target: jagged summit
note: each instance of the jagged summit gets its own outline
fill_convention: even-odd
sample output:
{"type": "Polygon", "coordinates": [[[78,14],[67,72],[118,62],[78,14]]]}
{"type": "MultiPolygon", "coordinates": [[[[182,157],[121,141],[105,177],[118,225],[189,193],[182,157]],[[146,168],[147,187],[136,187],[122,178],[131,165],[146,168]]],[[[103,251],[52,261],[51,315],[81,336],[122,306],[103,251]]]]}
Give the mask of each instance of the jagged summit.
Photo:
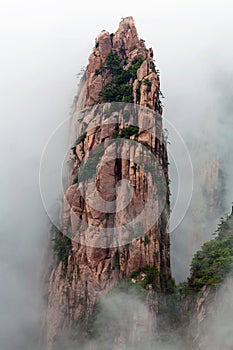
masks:
{"type": "MultiPolygon", "coordinates": [[[[48,285],[45,327],[47,349],[52,350],[59,338],[71,333],[74,341],[78,340],[78,330],[81,326],[88,330],[92,321],[97,301],[116,287],[122,280],[131,278],[134,273],[136,283],[143,282],[145,292],[148,297],[145,302],[152,311],[145,328],[154,328],[157,309],[156,289],[165,291],[171,281],[170,257],[169,222],[170,209],[167,150],[163,142],[162,111],[160,100],[160,80],[154,64],[152,49],[147,49],[143,40],[140,40],[132,17],[127,17],[121,21],[118,30],[114,33],[104,32],[99,35],[92,53],[74,105],[71,126],[71,138],[73,142],[70,160],[70,182],[65,194],[62,210],[60,214],[62,231],[65,235],[74,234],[67,245],[68,238],[55,230],[52,234],[54,244],[47,284],[48,285]],[[134,124],[135,119],[131,109],[136,105],[146,107],[142,109],[152,115],[152,124],[149,131],[145,129],[146,118],[144,113],[138,113],[138,124],[134,124]],[[120,234],[112,237],[119,242],[115,245],[103,244],[103,236],[99,233],[107,228],[119,230],[120,234]],[[106,200],[106,205],[113,203],[115,209],[109,212],[97,205],[100,198],[106,200]],[[121,186],[119,191],[116,186],[123,180],[132,188],[132,198],[129,203],[129,193],[121,186]],[[125,102],[116,117],[113,102],[125,102]],[[133,229],[126,225],[143,213],[133,229]],[[156,165],[153,169],[149,151],[157,160],[156,165]],[[124,139],[135,141],[132,146],[120,141],[124,139]],[[79,181],[82,173],[87,175],[86,179],[79,181]],[[165,191],[160,191],[160,186],[164,181],[165,191]],[[147,200],[151,194],[155,194],[152,201],[147,200]],[[91,204],[84,199],[92,196],[91,204]],[[147,208],[147,203],[152,213],[150,217],[147,208]],[[87,237],[86,241],[73,239],[87,237]],[[122,244],[122,237],[126,237],[126,243],[122,244]],[[94,168],[94,177],[89,176],[94,168]],[[155,220],[149,225],[151,217],[155,220]],[[145,232],[142,224],[145,220],[145,232]],[[130,154],[130,159],[125,157],[130,154]]],[[[106,236],[108,244],[111,237],[106,236]]]]}
{"type": "Polygon", "coordinates": [[[132,16],[128,16],[124,18],[122,18],[122,20],[119,25],[119,28],[123,26],[125,27],[126,25],[129,29],[131,27],[135,27],[135,23],[133,18],[132,16]]]}
{"type": "MultiPolygon", "coordinates": [[[[61,222],[58,230],[54,225],[50,231],[43,294],[45,311],[43,319],[43,345],[45,350],[82,348],[88,350],[113,349],[153,349],[158,346],[163,348],[196,349],[221,349],[232,349],[232,317],[233,303],[232,296],[233,282],[232,275],[227,275],[232,268],[233,236],[233,213],[221,225],[218,238],[205,244],[202,250],[196,254],[191,264],[192,274],[187,282],[176,287],[171,277],[169,224],[170,212],[168,161],[166,146],[164,140],[159,76],[154,64],[152,49],[147,49],[145,43],[139,37],[132,17],[125,17],[114,34],[104,31],[98,36],[76,99],[72,113],[71,133],[72,145],[69,162],[70,176],[59,217],[61,222]],[[215,342],[216,314],[220,317],[222,344],[215,342]],[[153,122],[148,129],[145,125],[151,113],[153,117],[153,122]],[[138,124],[134,124],[134,113],[138,111],[138,124]],[[226,282],[221,290],[217,288],[226,276],[226,282]],[[214,322],[212,332],[208,335],[210,322],[214,322]],[[157,162],[153,167],[150,155],[156,158],[157,162]],[[165,191],[160,187],[164,177],[165,191]],[[114,239],[117,244],[109,244],[110,238],[114,239]],[[150,208],[146,205],[151,194],[150,208]],[[137,216],[141,219],[131,225],[137,216]],[[180,334],[185,340],[183,348],[180,334]],[[150,216],[155,220],[151,226],[150,216]],[[117,299],[111,299],[115,292],[117,299]],[[98,207],[99,201],[105,204],[98,207]],[[119,293],[122,303],[118,302],[119,293]],[[126,239],[122,244],[122,237],[126,239]]],[[[214,165],[214,175],[219,167],[214,165]]],[[[209,178],[213,178],[211,169],[209,178]]]]}
{"type": "Polygon", "coordinates": [[[118,85],[122,85],[126,84],[132,86],[132,93],[125,96],[124,92],[121,100],[117,95],[112,97],[111,101],[120,102],[127,102],[136,103],[150,108],[162,114],[162,110],[159,96],[160,92],[160,83],[158,74],[153,61],[153,49],[147,49],[144,41],[139,38],[135,24],[132,17],[127,17],[120,22],[119,27],[116,32],[111,34],[107,31],[102,33],[97,37],[94,49],[89,58],[89,63],[86,70],[85,76],[86,80],[85,85],[87,90],[85,106],[91,106],[101,102],[106,102],[106,100],[100,99],[100,95],[103,88],[112,81],[111,70],[109,66],[109,55],[113,55],[112,59],[118,60],[121,67],[124,71],[135,70],[135,74],[127,79],[125,74],[124,79],[118,80],[118,85]]]}
{"type": "Polygon", "coordinates": [[[116,32],[111,34],[107,31],[104,31],[98,36],[97,41],[102,43],[102,38],[112,38],[113,45],[111,46],[117,48],[119,45],[118,39],[117,41],[116,38],[119,39],[119,38],[124,39],[119,43],[125,47],[124,48],[129,50],[133,48],[134,47],[129,45],[133,45],[137,46],[140,43],[144,43],[144,41],[139,39],[139,38],[135,24],[135,23],[132,16],[130,16],[123,19],[122,19],[116,32]],[[115,35],[115,40],[114,38],[115,35]]]}

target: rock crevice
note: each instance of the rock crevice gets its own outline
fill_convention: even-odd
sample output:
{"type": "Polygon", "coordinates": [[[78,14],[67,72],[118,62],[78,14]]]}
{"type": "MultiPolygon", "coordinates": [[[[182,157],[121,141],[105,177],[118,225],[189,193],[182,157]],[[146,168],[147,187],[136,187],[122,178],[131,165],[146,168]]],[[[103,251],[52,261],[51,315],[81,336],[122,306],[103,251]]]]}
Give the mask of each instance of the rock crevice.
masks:
{"type": "MultiPolygon", "coordinates": [[[[71,334],[70,338],[79,338],[79,327],[87,325],[94,312],[97,300],[117,286],[122,279],[131,277],[132,273],[145,267],[157,269],[156,285],[159,290],[164,291],[171,277],[170,264],[169,221],[170,208],[166,146],[163,141],[159,76],[155,68],[152,49],[147,49],[143,40],[140,40],[132,17],[128,17],[121,22],[118,30],[113,35],[107,32],[101,33],[98,37],[83,79],[77,100],[73,107],[71,129],[71,137],[74,144],[71,154],[70,184],[67,189],[63,204],[61,224],[63,233],[67,235],[73,232],[78,232],[80,240],[73,239],[70,251],[68,251],[66,265],[54,254],[50,261],[51,270],[48,280],[48,299],[45,320],[45,341],[49,350],[60,336],[71,334]],[[132,218],[143,210],[150,194],[148,190],[150,183],[155,196],[153,207],[155,224],[147,230],[146,234],[141,235],[138,224],[139,234],[130,238],[132,233],[129,229],[125,229],[129,239],[127,244],[122,245],[120,239],[118,245],[101,248],[99,229],[124,226],[128,218],[132,218]],[[138,107],[137,119],[138,127],[133,127],[136,121],[132,119],[130,107],[125,106],[114,113],[112,104],[107,102],[101,106],[101,92],[106,85],[115,82],[119,75],[121,89],[118,103],[132,101],[132,108],[138,107]],[[155,171],[148,170],[147,179],[142,167],[150,164],[146,151],[153,153],[157,163],[155,171]],[[117,146],[110,140],[122,140],[125,136],[127,140],[138,142],[139,146],[135,147],[122,143],[117,146]],[[104,199],[108,210],[102,211],[97,209],[100,198],[104,199]],[[166,191],[159,196],[159,182],[163,179],[166,191]],[[90,246],[81,240],[80,236],[89,237],[94,244],[90,246]],[[93,186],[89,177],[92,169],[96,170],[95,181],[93,186]],[[121,159],[110,160],[110,155],[118,153],[121,159]],[[147,117],[151,113],[154,124],[150,127],[147,117]],[[109,59],[111,54],[112,61],[116,66],[105,66],[109,59]],[[91,198],[94,206],[84,200],[83,192],[86,198],[91,198]],[[126,211],[121,209],[129,199],[131,199],[126,211]],[[117,193],[117,185],[119,181],[123,183],[117,193]],[[139,109],[144,107],[148,110],[143,112],[139,109]],[[126,154],[130,154],[130,160],[126,159],[126,154]],[[85,180],[78,181],[83,175],[85,180]],[[102,152],[99,145],[104,145],[102,152]],[[124,188],[124,179],[127,183],[124,188]]],[[[149,301],[154,291],[153,284],[148,281],[149,301]]],[[[149,307],[154,310],[154,303],[150,302],[149,307]]]]}

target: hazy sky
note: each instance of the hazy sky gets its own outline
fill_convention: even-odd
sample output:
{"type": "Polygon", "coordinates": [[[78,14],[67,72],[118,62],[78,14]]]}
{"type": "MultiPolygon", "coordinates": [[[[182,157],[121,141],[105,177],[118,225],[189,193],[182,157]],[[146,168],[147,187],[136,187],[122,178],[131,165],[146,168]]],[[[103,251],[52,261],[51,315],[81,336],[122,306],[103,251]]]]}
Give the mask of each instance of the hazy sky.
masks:
{"type": "Polygon", "coordinates": [[[162,90],[165,96],[165,116],[176,124],[181,133],[201,125],[200,121],[213,112],[223,114],[227,111],[220,107],[232,100],[233,57],[232,34],[232,25],[233,4],[231,0],[211,1],[174,1],[104,1],[42,0],[38,1],[30,0],[0,0],[0,50],[1,130],[0,145],[1,177],[0,186],[2,203],[1,210],[1,240],[0,259],[1,287],[0,296],[2,321],[0,325],[4,340],[2,348],[13,350],[11,332],[22,334],[22,318],[26,323],[33,318],[33,296],[29,293],[35,289],[35,274],[42,248],[38,236],[44,234],[46,223],[39,197],[38,182],[39,159],[45,142],[58,123],[67,118],[76,90],[77,80],[76,75],[86,63],[93,46],[95,37],[104,29],[114,32],[121,18],[132,14],[136,22],[140,37],[146,40],[147,45],[154,48],[157,65],[161,72],[162,90]],[[31,300],[30,307],[25,309],[26,300],[31,300]],[[19,318],[15,317],[15,309],[20,314],[19,318]]]}
{"type": "MultiPolygon", "coordinates": [[[[102,29],[115,31],[122,16],[133,15],[137,25],[140,36],[145,39],[148,46],[153,46],[157,63],[161,71],[162,87],[166,97],[166,115],[173,119],[179,119],[184,110],[186,99],[193,103],[192,107],[198,110],[199,91],[204,87],[198,85],[209,85],[206,77],[211,76],[214,71],[219,72],[231,69],[233,52],[231,43],[233,2],[229,0],[217,1],[166,1],[149,1],[145,3],[132,1],[94,1],[82,2],[66,0],[16,1],[0,0],[0,27],[1,49],[0,67],[1,71],[1,88],[5,96],[3,103],[5,119],[3,127],[12,129],[18,125],[17,140],[22,141],[22,123],[29,132],[39,128],[47,127],[42,136],[46,137],[56,123],[67,115],[76,89],[76,81],[75,76],[86,62],[94,43],[94,39],[102,29]],[[175,111],[170,108],[176,107],[175,111]]],[[[32,143],[35,135],[26,136],[32,143]]]]}
{"type": "Polygon", "coordinates": [[[66,0],[16,1],[0,0],[0,29],[1,51],[0,61],[1,77],[0,83],[2,102],[2,129],[4,136],[1,140],[4,144],[6,138],[11,145],[17,142],[24,151],[35,153],[33,147],[28,148],[28,144],[42,146],[56,124],[67,116],[76,90],[76,75],[87,62],[87,59],[94,44],[94,38],[104,29],[115,31],[122,16],[134,15],[140,36],[146,40],[147,45],[154,47],[156,60],[161,73],[162,89],[166,97],[165,116],[173,120],[188,119],[186,114],[192,109],[197,115],[203,106],[202,101],[211,101],[212,95],[208,95],[210,80],[225,72],[232,73],[232,64],[233,52],[231,43],[233,2],[229,0],[217,1],[149,1],[145,3],[132,1],[94,1],[82,2],[66,0]]]}

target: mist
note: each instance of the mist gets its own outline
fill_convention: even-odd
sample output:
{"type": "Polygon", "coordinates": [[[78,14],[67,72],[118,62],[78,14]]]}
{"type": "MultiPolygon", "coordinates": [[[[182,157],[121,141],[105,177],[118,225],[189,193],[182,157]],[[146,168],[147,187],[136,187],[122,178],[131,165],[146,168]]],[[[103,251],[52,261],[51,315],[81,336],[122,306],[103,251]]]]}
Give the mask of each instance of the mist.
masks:
{"type": "MultiPolygon", "coordinates": [[[[76,76],[87,62],[87,58],[94,44],[94,39],[103,28],[114,32],[121,17],[130,15],[134,16],[139,33],[148,46],[154,46],[157,65],[161,73],[162,90],[165,96],[164,105],[164,116],[175,125],[184,139],[190,151],[197,176],[193,191],[198,194],[200,167],[197,154],[191,145],[198,143],[203,144],[207,154],[219,158],[225,175],[226,193],[222,199],[224,206],[219,216],[230,210],[232,199],[232,159],[230,144],[232,129],[232,101],[233,53],[231,41],[233,4],[228,0],[220,1],[149,1],[145,6],[141,3],[119,1],[112,6],[106,1],[82,3],[72,0],[54,0],[35,2],[27,0],[0,0],[0,25],[1,55],[0,59],[1,79],[0,83],[1,95],[1,177],[0,186],[2,195],[0,265],[1,276],[0,295],[0,348],[5,350],[24,349],[31,349],[38,336],[39,305],[39,291],[38,280],[48,227],[48,219],[41,202],[38,182],[40,158],[47,139],[59,123],[63,121],[69,114],[73,98],[76,93],[78,80],[76,76]]],[[[172,262],[174,274],[177,280],[182,280],[187,276],[192,252],[196,250],[201,243],[193,244],[193,237],[189,230],[193,223],[192,213],[187,216],[179,228],[171,234],[172,246],[172,262]]],[[[211,238],[216,222],[211,222],[202,240],[211,238]]],[[[197,205],[196,196],[192,202],[190,212],[197,205]]]]}
{"type": "MultiPolygon", "coordinates": [[[[220,221],[221,217],[225,217],[231,210],[233,194],[233,158],[230,152],[233,126],[233,115],[232,104],[233,86],[232,79],[233,75],[232,68],[227,73],[223,67],[215,67],[215,74],[208,73],[205,84],[207,86],[198,86],[199,94],[198,102],[199,114],[194,110],[190,109],[188,120],[188,124],[185,123],[177,130],[182,131],[182,136],[188,148],[192,162],[194,174],[193,192],[191,202],[186,214],[182,222],[171,234],[172,246],[172,259],[173,273],[177,281],[181,281],[189,275],[189,266],[193,255],[202,245],[206,241],[212,239],[220,221]]],[[[176,194],[172,197],[172,202],[177,196],[174,181],[171,185],[172,192],[176,194]]],[[[171,179],[173,180],[174,167],[172,163],[170,170],[171,179]]],[[[186,163],[178,170],[186,174],[186,163]]],[[[175,141],[171,140],[170,148],[176,149],[175,141]]],[[[190,182],[190,178],[187,177],[187,183],[181,184],[185,188],[190,182]]],[[[185,191],[181,196],[186,197],[185,191]]]]}
{"type": "MultiPolygon", "coordinates": [[[[83,335],[84,331],[77,327],[72,334],[62,333],[61,337],[56,344],[56,350],[62,350],[66,349],[71,350],[79,349],[86,350],[107,350],[111,349],[116,350],[139,350],[143,349],[148,350],[156,349],[161,350],[186,350],[185,342],[178,333],[172,327],[171,322],[166,318],[156,316],[148,307],[148,300],[145,296],[147,291],[143,291],[134,286],[134,289],[130,289],[126,291],[118,289],[112,291],[106,296],[98,300],[97,312],[94,315],[93,320],[88,328],[88,340],[83,335]]],[[[160,303],[166,304],[165,298],[161,296],[160,303]]]]}

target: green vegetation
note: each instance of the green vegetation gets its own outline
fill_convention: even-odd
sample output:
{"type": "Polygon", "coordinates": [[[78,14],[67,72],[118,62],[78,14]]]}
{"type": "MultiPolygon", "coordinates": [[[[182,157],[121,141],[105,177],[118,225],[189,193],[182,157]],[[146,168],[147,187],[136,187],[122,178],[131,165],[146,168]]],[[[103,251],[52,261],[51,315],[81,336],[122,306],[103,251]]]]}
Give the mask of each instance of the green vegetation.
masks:
{"type": "Polygon", "coordinates": [[[140,57],[135,58],[131,65],[128,69],[124,69],[125,60],[116,53],[111,52],[106,59],[105,66],[98,70],[95,71],[96,75],[100,74],[106,71],[110,72],[112,80],[106,84],[104,86],[101,91],[99,95],[100,99],[100,102],[125,102],[132,103],[134,102],[133,97],[133,91],[132,82],[136,79],[137,71],[140,67],[143,61],[144,60],[140,57]]]}
{"type": "Polygon", "coordinates": [[[139,127],[132,125],[129,126],[125,128],[119,129],[115,131],[112,137],[113,139],[122,138],[130,139],[131,135],[132,136],[138,137],[139,133],[139,127]]]}
{"type": "MultiPolygon", "coordinates": [[[[176,330],[180,325],[180,311],[187,295],[197,292],[204,286],[219,286],[226,276],[226,275],[232,271],[233,263],[233,215],[231,214],[226,220],[222,220],[217,231],[217,237],[214,239],[204,244],[201,250],[196,253],[192,261],[191,268],[191,278],[184,282],[179,284],[176,286],[173,279],[166,281],[166,276],[160,275],[160,280],[165,289],[166,297],[159,294],[160,301],[159,304],[159,313],[162,317],[160,325],[161,329],[165,327],[171,331],[176,330]]],[[[167,332],[160,334],[161,338],[169,336],[167,332]]],[[[189,315],[182,315],[184,321],[189,315]]]]}
{"type": "Polygon", "coordinates": [[[130,74],[132,79],[135,80],[137,76],[137,72],[138,70],[141,66],[144,60],[140,57],[141,56],[137,57],[133,60],[132,64],[128,70],[129,74],[130,74]]]}
{"type": "Polygon", "coordinates": [[[155,289],[153,290],[158,290],[158,282],[157,284],[159,273],[157,267],[153,266],[154,267],[146,266],[138,270],[133,272],[131,275],[131,278],[134,279],[138,280],[136,283],[138,287],[140,287],[144,289],[150,284],[155,289]],[[146,275],[142,278],[140,277],[144,275],[146,275]]]}
{"type": "MultiPolygon", "coordinates": [[[[113,289],[115,290],[127,293],[132,292],[138,293],[142,296],[146,296],[145,292],[150,284],[155,291],[160,292],[160,287],[159,282],[163,281],[163,276],[158,270],[156,266],[145,266],[137,270],[132,272],[130,276],[121,280],[119,284],[113,289]]],[[[176,294],[177,290],[174,279],[170,279],[169,281],[166,281],[165,293],[169,295],[173,295],[174,299],[179,298],[176,294]]]]}
{"type": "Polygon", "coordinates": [[[148,80],[150,79],[146,78],[143,82],[143,84],[147,86],[147,90],[146,90],[148,94],[151,90],[152,83],[148,80]]]}
{"type": "Polygon", "coordinates": [[[84,165],[81,167],[77,177],[74,180],[73,184],[77,183],[80,181],[88,180],[89,179],[93,177],[96,173],[96,168],[100,160],[104,153],[104,147],[102,146],[98,146],[91,152],[89,157],[84,165]]]}
{"type": "Polygon", "coordinates": [[[53,225],[52,232],[54,236],[55,237],[51,240],[54,242],[53,246],[53,250],[56,255],[59,262],[62,261],[62,264],[64,268],[66,268],[68,264],[68,259],[71,252],[72,246],[72,244],[71,239],[66,236],[61,232],[54,226],[53,225]]]}
{"type": "Polygon", "coordinates": [[[123,278],[120,282],[113,290],[109,292],[109,295],[120,292],[127,293],[141,297],[144,301],[147,296],[147,287],[148,285],[152,285],[154,289],[158,291],[159,290],[157,282],[159,278],[159,274],[158,270],[155,266],[153,267],[152,267],[147,266],[143,267],[139,270],[133,272],[130,277],[123,278]],[[132,280],[133,278],[135,281],[134,283],[132,280]]]}
{"type": "Polygon", "coordinates": [[[120,259],[119,252],[117,249],[116,251],[113,258],[113,264],[112,268],[113,270],[118,269],[119,271],[120,267],[120,259]]]}
{"type": "Polygon", "coordinates": [[[141,142],[141,144],[149,150],[151,150],[152,147],[146,142],[141,142]]]}
{"type": "Polygon", "coordinates": [[[123,84],[119,85],[117,83],[111,82],[105,85],[102,89],[100,93],[101,102],[118,102],[122,101],[130,103],[133,103],[133,87],[127,84],[123,84]]]}
{"type": "Polygon", "coordinates": [[[138,84],[136,90],[136,102],[139,103],[140,103],[141,95],[141,88],[142,82],[138,82],[138,84]]]}
{"type": "Polygon", "coordinates": [[[74,146],[70,149],[74,150],[77,146],[78,145],[83,142],[84,142],[85,138],[86,138],[87,132],[85,132],[85,133],[79,136],[79,137],[74,144],[74,146]]]}
{"type": "Polygon", "coordinates": [[[146,234],[144,237],[144,244],[145,246],[149,244],[150,243],[150,239],[146,234]]]}
{"type": "Polygon", "coordinates": [[[96,69],[95,72],[95,76],[96,76],[102,73],[102,69],[96,69]]]}
{"type": "Polygon", "coordinates": [[[166,232],[167,228],[168,218],[166,216],[166,212],[165,210],[161,213],[160,218],[160,228],[162,233],[164,234],[166,232]]]}
{"type": "Polygon", "coordinates": [[[122,58],[115,53],[111,51],[107,58],[105,64],[105,69],[111,71],[109,72],[113,75],[118,75],[122,73],[122,65],[121,67],[122,62],[122,58]]]}
{"type": "Polygon", "coordinates": [[[218,229],[218,236],[214,239],[206,243],[202,247],[202,249],[195,254],[191,264],[191,272],[192,274],[189,280],[189,285],[193,288],[197,290],[201,288],[205,285],[218,286],[224,279],[227,274],[232,270],[233,266],[233,215],[231,214],[227,219],[222,221],[218,229]]]}

